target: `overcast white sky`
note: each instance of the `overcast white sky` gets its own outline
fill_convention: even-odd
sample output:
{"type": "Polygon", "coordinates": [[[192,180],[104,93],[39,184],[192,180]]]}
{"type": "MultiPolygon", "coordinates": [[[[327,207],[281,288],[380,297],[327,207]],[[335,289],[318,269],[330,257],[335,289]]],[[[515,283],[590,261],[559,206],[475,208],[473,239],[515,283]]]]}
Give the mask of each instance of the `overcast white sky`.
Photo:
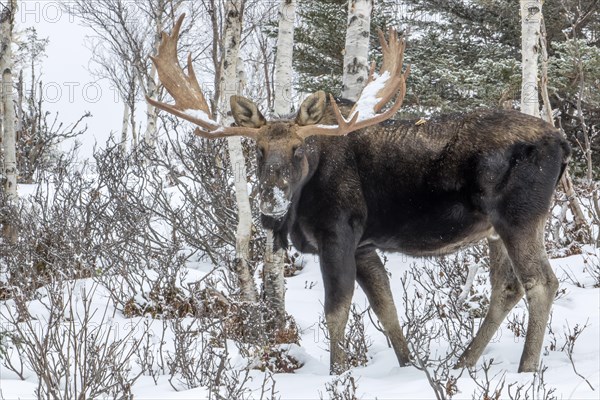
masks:
{"type": "Polygon", "coordinates": [[[88,110],[92,113],[92,117],[87,119],[88,131],[85,138],[81,137],[82,147],[80,152],[82,157],[91,157],[95,141],[103,146],[112,131],[116,133],[120,130],[120,123],[122,112],[122,105],[107,81],[98,81],[91,76],[88,70],[91,52],[84,44],[86,35],[94,34],[91,30],[80,25],[77,19],[62,10],[59,4],[69,1],[37,0],[25,0],[19,2],[19,9],[15,22],[17,30],[23,30],[31,25],[36,27],[40,37],[47,37],[50,41],[47,51],[47,56],[42,65],[43,94],[47,111],[60,113],[59,119],[66,124],[73,123],[88,110]]]}

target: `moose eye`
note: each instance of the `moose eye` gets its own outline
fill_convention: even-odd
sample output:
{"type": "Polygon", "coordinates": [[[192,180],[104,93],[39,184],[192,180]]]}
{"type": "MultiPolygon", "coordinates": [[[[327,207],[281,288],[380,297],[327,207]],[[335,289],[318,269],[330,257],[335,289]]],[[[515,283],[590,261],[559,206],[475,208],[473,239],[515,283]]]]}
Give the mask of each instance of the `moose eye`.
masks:
{"type": "Polygon", "coordinates": [[[304,155],[304,147],[302,146],[300,146],[294,149],[294,157],[298,159],[302,158],[304,155]]]}

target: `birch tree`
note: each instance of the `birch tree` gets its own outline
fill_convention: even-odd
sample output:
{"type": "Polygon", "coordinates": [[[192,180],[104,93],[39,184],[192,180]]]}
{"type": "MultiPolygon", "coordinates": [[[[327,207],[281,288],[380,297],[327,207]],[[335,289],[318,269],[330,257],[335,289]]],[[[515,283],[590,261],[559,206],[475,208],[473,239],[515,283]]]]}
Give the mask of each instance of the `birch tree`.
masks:
{"type": "Polygon", "coordinates": [[[3,114],[2,132],[3,156],[4,165],[2,170],[3,180],[3,189],[9,201],[16,199],[17,195],[17,168],[16,151],[15,110],[13,98],[13,77],[12,73],[13,59],[12,51],[14,19],[17,9],[17,4],[16,0],[9,0],[7,4],[3,5],[0,14],[0,71],[2,75],[2,85],[1,89],[3,114]]]}
{"type": "MultiPolygon", "coordinates": [[[[520,5],[522,36],[522,75],[521,98],[521,112],[540,118],[538,75],[538,66],[539,48],[546,52],[545,36],[541,36],[542,12],[542,0],[521,0],[520,5]]],[[[568,168],[561,178],[561,184],[569,200],[569,205],[574,217],[576,230],[580,232],[579,240],[587,242],[591,239],[589,228],[575,192],[568,168]]],[[[553,124],[547,92],[547,74],[546,63],[547,55],[544,53],[543,72],[543,98],[545,102],[545,114],[541,116],[553,124]]]]}
{"type": "Polygon", "coordinates": [[[368,55],[370,32],[370,22],[373,5],[373,0],[350,0],[348,3],[348,17],[344,55],[342,84],[342,97],[353,101],[357,100],[366,82],[368,75],[368,55]]]}
{"type": "Polygon", "coordinates": [[[540,27],[542,12],[542,0],[521,0],[520,5],[522,36],[521,40],[522,62],[521,110],[523,113],[540,117],[538,95],[538,63],[540,36],[540,27]]]}
{"type": "MultiPolygon", "coordinates": [[[[240,294],[243,301],[258,302],[258,295],[248,261],[250,257],[250,242],[252,235],[252,217],[248,191],[247,171],[240,137],[228,137],[227,141],[230,160],[233,170],[236,201],[238,209],[238,223],[236,231],[236,253],[235,268],[240,284],[240,294]]],[[[226,110],[229,110],[229,100],[232,95],[238,94],[239,86],[237,76],[237,67],[245,0],[228,0],[226,4],[223,34],[223,56],[221,60],[219,89],[220,95],[218,110],[220,111],[222,125],[229,126],[234,122],[232,117],[226,114],[226,110]]]]}
{"type": "MultiPolygon", "coordinates": [[[[275,76],[274,109],[275,114],[280,116],[288,114],[291,110],[293,42],[295,11],[295,0],[282,0],[279,15],[275,76]]],[[[269,310],[273,313],[274,329],[281,328],[285,323],[285,292],[284,275],[285,249],[274,250],[274,235],[273,231],[266,229],[266,246],[264,266],[265,301],[269,310]]]]}
{"type": "MultiPolygon", "coordinates": [[[[0,5],[0,18],[0,61],[1,85],[0,89],[2,108],[3,112],[2,129],[0,143],[3,149],[3,165],[1,170],[2,186],[6,199],[10,203],[14,202],[17,197],[17,165],[16,152],[15,109],[13,99],[13,81],[12,72],[13,58],[12,51],[14,20],[15,15],[17,11],[17,4],[16,0],[10,0],[5,4],[0,5]]],[[[1,221],[3,226],[3,235],[7,240],[16,241],[15,231],[9,221],[1,221]]]]}
{"type": "Polygon", "coordinates": [[[295,0],[282,0],[279,15],[275,76],[274,110],[275,114],[280,116],[288,114],[291,110],[292,88],[292,72],[293,48],[294,36],[295,0]]]}

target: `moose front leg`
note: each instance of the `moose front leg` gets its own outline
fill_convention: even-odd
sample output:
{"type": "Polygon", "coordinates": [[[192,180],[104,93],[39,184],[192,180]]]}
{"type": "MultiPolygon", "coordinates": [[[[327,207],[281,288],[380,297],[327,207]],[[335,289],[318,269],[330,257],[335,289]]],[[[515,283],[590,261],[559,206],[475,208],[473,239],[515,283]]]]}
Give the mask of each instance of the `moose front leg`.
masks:
{"type": "Polygon", "coordinates": [[[325,310],[325,316],[330,342],[330,373],[337,374],[344,372],[348,367],[347,356],[343,348],[345,327],[347,323],[354,290],[356,271],[354,256],[355,248],[353,232],[349,229],[344,231],[331,232],[322,236],[319,245],[320,265],[324,284],[325,298],[324,306],[325,310]]]}

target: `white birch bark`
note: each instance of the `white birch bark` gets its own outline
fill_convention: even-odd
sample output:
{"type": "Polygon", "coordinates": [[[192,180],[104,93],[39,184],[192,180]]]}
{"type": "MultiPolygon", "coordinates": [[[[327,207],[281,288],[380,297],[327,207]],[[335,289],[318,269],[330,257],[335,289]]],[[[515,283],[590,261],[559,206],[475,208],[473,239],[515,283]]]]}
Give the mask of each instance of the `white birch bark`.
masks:
{"type": "MultiPolygon", "coordinates": [[[[148,102],[146,102],[147,106],[146,113],[147,124],[144,136],[144,140],[149,147],[154,147],[156,139],[157,127],[157,109],[148,102]]],[[[146,82],[147,88],[147,96],[153,99],[156,99],[158,89],[156,84],[157,72],[155,65],[152,63],[150,71],[146,82]]],[[[157,48],[160,40],[158,35],[154,47],[157,48]]],[[[162,33],[162,23],[157,23],[160,30],[162,33]]]]}
{"type": "Polygon", "coordinates": [[[342,97],[353,101],[357,100],[367,80],[369,67],[368,62],[368,54],[370,30],[370,23],[371,13],[373,6],[373,0],[350,0],[348,4],[348,18],[345,47],[344,56],[342,85],[342,97]]]}
{"type": "Polygon", "coordinates": [[[540,27],[542,12],[542,0],[520,0],[521,25],[522,29],[522,76],[521,99],[521,111],[526,114],[540,117],[538,95],[538,61],[540,37],[540,27]]]}
{"type": "Polygon", "coordinates": [[[292,91],[292,69],[295,13],[295,0],[282,0],[279,15],[278,35],[276,56],[275,77],[274,110],[275,114],[282,116],[290,113],[291,109],[292,91]]]}
{"type": "Polygon", "coordinates": [[[12,86],[13,82],[11,68],[5,68],[3,72],[2,81],[3,91],[2,96],[4,113],[3,130],[4,160],[4,179],[5,177],[4,188],[5,192],[10,200],[15,200],[17,196],[17,173],[16,150],[15,123],[15,111],[12,93],[12,86]]]}
{"type": "MultiPolygon", "coordinates": [[[[280,8],[275,73],[274,113],[278,115],[286,115],[291,111],[292,81],[293,38],[295,14],[295,0],[282,0],[280,8]]],[[[274,235],[273,231],[266,229],[266,247],[264,263],[264,281],[265,301],[272,314],[273,325],[276,330],[285,326],[285,286],[284,275],[285,249],[274,250],[274,235]]]]}
{"type": "Polygon", "coordinates": [[[266,230],[266,244],[264,264],[264,296],[267,307],[271,314],[271,326],[276,330],[285,327],[286,318],[285,303],[285,284],[284,275],[285,255],[286,249],[280,249],[274,252],[274,233],[270,230],[266,230]]]}
{"type": "MultiPolygon", "coordinates": [[[[146,130],[144,135],[144,139],[146,143],[149,147],[153,147],[155,143],[156,137],[157,127],[157,112],[154,106],[147,103],[146,115],[147,121],[146,130]]],[[[155,74],[154,67],[152,67],[151,76],[148,80],[147,84],[148,88],[148,97],[155,99],[156,97],[156,93],[155,74]]]]}
{"type": "Polygon", "coordinates": [[[126,100],[130,109],[129,111],[131,132],[132,148],[137,148],[138,142],[138,135],[136,125],[136,117],[135,119],[136,110],[135,95],[136,75],[134,74],[130,83],[130,90],[128,94],[128,98],[126,100]]]}
{"type": "Polygon", "coordinates": [[[10,0],[0,17],[0,62],[2,77],[2,83],[1,92],[3,107],[3,124],[2,141],[4,149],[4,163],[3,167],[4,183],[3,188],[10,202],[17,199],[17,173],[16,150],[15,111],[13,97],[12,56],[13,25],[15,16],[17,9],[17,4],[16,0],[10,0]]]}
{"type": "MultiPolygon", "coordinates": [[[[241,300],[256,302],[258,298],[257,290],[248,264],[252,226],[252,218],[248,190],[247,174],[242,145],[240,137],[228,137],[227,141],[230,160],[233,170],[234,182],[238,212],[238,223],[236,233],[236,258],[235,267],[240,285],[241,300]]],[[[238,93],[237,65],[242,26],[243,0],[228,0],[226,4],[225,24],[223,36],[224,54],[221,66],[220,99],[218,108],[222,116],[221,121],[223,125],[228,126],[233,123],[233,119],[225,113],[229,108],[229,98],[238,93]]]]}
{"type": "Polygon", "coordinates": [[[122,122],[121,137],[119,145],[119,148],[122,156],[125,156],[127,149],[127,138],[128,130],[130,115],[130,108],[128,103],[125,99],[124,104],[122,122]]]}

